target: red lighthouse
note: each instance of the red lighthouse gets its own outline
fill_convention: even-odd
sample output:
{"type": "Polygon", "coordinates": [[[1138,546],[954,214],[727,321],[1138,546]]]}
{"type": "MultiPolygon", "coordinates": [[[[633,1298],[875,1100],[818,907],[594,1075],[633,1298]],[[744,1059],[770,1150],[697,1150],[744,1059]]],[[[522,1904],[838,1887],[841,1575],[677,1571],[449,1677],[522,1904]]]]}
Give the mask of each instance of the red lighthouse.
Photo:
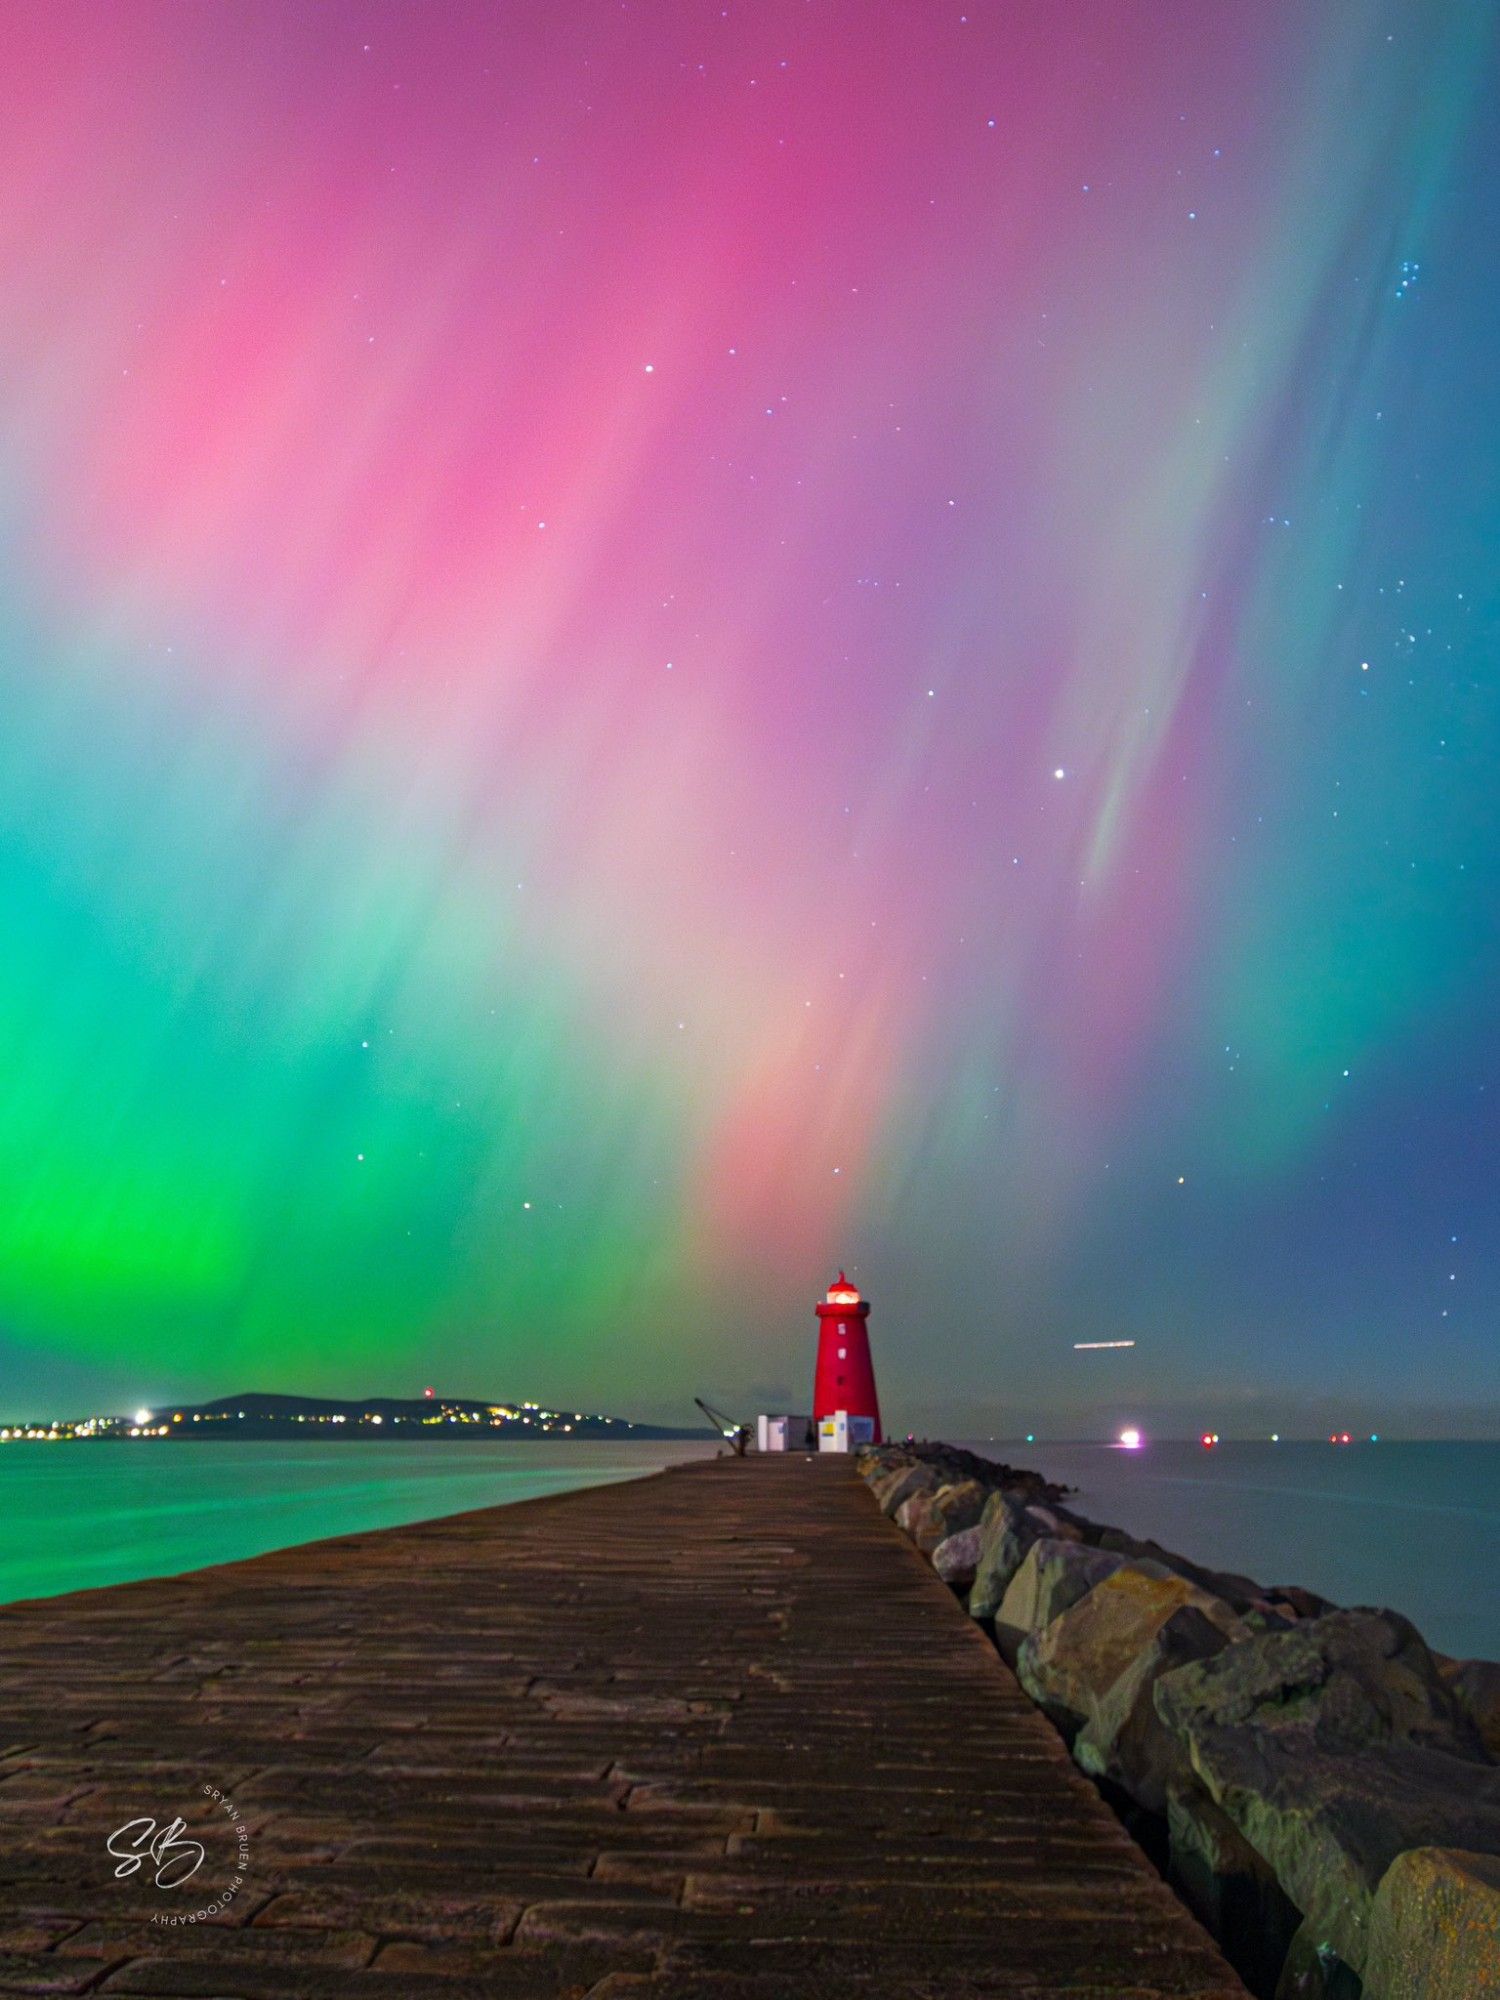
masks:
{"type": "Polygon", "coordinates": [[[815,1423],[842,1411],[849,1415],[849,1443],[882,1442],[880,1415],[866,1324],[871,1306],[842,1272],[816,1309],[820,1324],[813,1407],[815,1423]]]}

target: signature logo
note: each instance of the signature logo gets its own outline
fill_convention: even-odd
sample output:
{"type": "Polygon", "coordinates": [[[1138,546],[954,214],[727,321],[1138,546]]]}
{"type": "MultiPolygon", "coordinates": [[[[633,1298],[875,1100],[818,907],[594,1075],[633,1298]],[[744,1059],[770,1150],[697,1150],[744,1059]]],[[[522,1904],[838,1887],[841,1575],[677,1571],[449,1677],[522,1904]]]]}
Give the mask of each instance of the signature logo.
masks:
{"type": "Polygon", "coordinates": [[[195,1893],[206,1898],[201,1908],[153,1914],[151,1922],[176,1926],[204,1921],[227,1908],[244,1884],[250,1861],[248,1827],[232,1799],[215,1785],[200,1787],[208,1806],[200,1809],[193,1827],[179,1814],[168,1819],[142,1814],[125,1821],[106,1837],[105,1848],[116,1864],[113,1872],[116,1880],[135,1878],[161,1891],[174,1891],[193,1881],[213,1853],[209,1876],[221,1875],[220,1887],[199,1888],[195,1893]]]}
{"type": "Polygon", "coordinates": [[[207,1855],[202,1842],[183,1838],[187,1823],[179,1816],[158,1831],[158,1821],[149,1817],[139,1817],[127,1822],[109,1835],[106,1844],[109,1853],[120,1861],[114,1872],[116,1880],[137,1874],[148,1858],[155,1864],[154,1883],[158,1889],[176,1888],[189,1881],[202,1865],[207,1855]]]}

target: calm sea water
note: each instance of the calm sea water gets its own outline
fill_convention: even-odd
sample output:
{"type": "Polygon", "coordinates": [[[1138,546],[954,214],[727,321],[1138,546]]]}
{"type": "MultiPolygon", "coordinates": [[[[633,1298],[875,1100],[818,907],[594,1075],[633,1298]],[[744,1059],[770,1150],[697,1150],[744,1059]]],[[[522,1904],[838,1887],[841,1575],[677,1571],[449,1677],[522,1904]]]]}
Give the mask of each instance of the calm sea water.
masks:
{"type": "Polygon", "coordinates": [[[1324,1443],[1223,1443],[1209,1451],[1196,1443],[1148,1443],[1133,1453],[1112,1446],[978,1441],[970,1449],[1036,1468],[1079,1489],[1074,1503],[1082,1513],[1160,1542],[1207,1565],[1241,1571],[1266,1584],[1301,1584],[1344,1604],[1388,1606],[1411,1618],[1431,1645],[1454,1656],[1500,1658],[1500,1442],[1363,1443],[1337,1448],[1324,1443]]]}
{"type": "Polygon", "coordinates": [[[640,1477],[670,1463],[714,1453],[715,1441],[650,1441],[512,1445],[350,1444],[284,1447],[275,1444],[13,1445],[0,1449],[0,1603],[194,1569],[324,1537],[390,1526],[576,1488],[640,1477]]]}
{"type": "MultiPolygon", "coordinates": [[[[1249,1444],[1150,1443],[1134,1454],[1109,1446],[975,1441],[969,1448],[1038,1469],[1077,1488],[1076,1506],[1093,1517],[1159,1540],[1205,1564],[1241,1570],[1268,1584],[1298,1582],[1343,1603],[1389,1605],[1411,1618],[1433,1646],[1455,1655],[1500,1658],[1500,1443],[1249,1444]]],[[[714,1453],[714,1440],[700,1443],[649,1442],[514,1446],[175,1444],[168,1447],[21,1446],[0,1448],[0,1602],[182,1571],[336,1534],[382,1527],[646,1474],[670,1463],[714,1453]]]]}

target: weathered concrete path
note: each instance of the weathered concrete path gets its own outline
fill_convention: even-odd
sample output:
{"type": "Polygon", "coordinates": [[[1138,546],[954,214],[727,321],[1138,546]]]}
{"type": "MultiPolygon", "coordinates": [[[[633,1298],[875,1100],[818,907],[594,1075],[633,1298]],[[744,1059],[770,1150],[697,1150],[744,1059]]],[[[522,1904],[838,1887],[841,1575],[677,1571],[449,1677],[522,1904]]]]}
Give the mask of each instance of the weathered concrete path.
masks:
{"type": "MultiPolygon", "coordinates": [[[[841,1460],[722,1460],[655,1478],[286,1551],[213,1571],[0,1610],[0,1992],[260,1997],[593,1996],[593,2000],[787,2000],[787,1996],[1004,1996],[1006,2000],[1243,2000],[1243,1989],[1136,1851],[943,1587],[841,1460]],[[179,1818],[205,1858],[181,1887],[156,1887],[154,1859],[116,1879],[140,1848],[140,1821],[179,1818]],[[203,1787],[227,1793],[246,1831],[247,1879],[221,1915],[186,1929],[165,1924],[229,1887],[238,1859],[234,1824],[203,1787]]],[[[166,1873],[192,1859],[165,1848],[166,1873]]]]}

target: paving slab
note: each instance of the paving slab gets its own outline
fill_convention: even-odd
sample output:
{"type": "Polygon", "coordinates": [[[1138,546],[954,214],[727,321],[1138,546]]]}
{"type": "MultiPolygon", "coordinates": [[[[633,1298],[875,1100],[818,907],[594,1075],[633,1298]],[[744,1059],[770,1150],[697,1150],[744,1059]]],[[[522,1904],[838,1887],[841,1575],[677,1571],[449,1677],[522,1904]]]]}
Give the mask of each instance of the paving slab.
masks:
{"type": "Polygon", "coordinates": [[[875,2000],[1246,2000],[1243,1988],[1081,1775],[989,1645],[842,1459],[722,1457],[642,1480],[316,1544],[196,1573],[0,1609],[0,1994],[200,1995],[202,2000],[299,2000],[299,1996],[514,2000],[875,2000]]]}

